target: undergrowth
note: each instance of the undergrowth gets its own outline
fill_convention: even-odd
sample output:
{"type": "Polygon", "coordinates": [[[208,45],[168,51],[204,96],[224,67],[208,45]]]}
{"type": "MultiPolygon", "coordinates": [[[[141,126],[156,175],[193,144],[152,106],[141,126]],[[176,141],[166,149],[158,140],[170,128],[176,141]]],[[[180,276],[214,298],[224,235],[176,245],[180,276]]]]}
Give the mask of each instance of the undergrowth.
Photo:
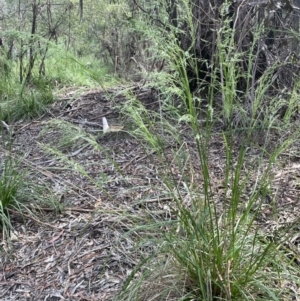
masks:
{"type": "Polygon", "coordinates": [[[76,92],[80,86],[80,93],[86,89],[99,87],[99,85],[104,88],[114,83],[114,78],[107,67],[98,62],[95,62],[92,58],[86,57],[79,59],[57,46],[52,44],[44,64],[45,74],[41,75],[39,70],[38,61],[32,71],[31,81],[27,82],[23,79],[20,83],[20,69],[18,61],[10,60],[5,60],[5,66],[7,66],[7,72],[0,75],[0,120],[11,122],[22,119],[29,120],[46,112],[50,104],[55,100],[56,96],[61,94],[72,86],[76,92]]]}
{"type": "MultiPolygon", "coordinates": [[[[280,135],[280,128],[288,127],[293,114],[297,109],[297,90],[293,92],[290,101],[270,99],[268,93],[272,83],[272,73],[277,66],[275,65],[256,82],[252,80],[252,69],[256,55],[253,47],[246,56],[249,63],[245,74],[241,74],[239,64],[241,57],[235,48],[234,33],[228,22],[224,22],[217,35],[217,47],[210,85],[205,87],[207,97],[191,92],[187,67],[193,68],[197,75],[198,63],[177,44],[176,33],[169,28],[168,37],[149,31],[149,37],[159,46],[158,52],[168,65],[169,70],[156,75],[164,80],[149,83],[160,91],[158,111],[149,111],[132,95],[127,93],[128,101],[121,106],[122,112],[132,126],[130,134],[143,144],[146,150],[155,155],[162,167],[155,176],[163,183],[163,193],[172,201],[165,205],[170,214],[164,219],[156,218],[154,213],[143,217],[132,217],[129,211],[123,214],[131,223],[131,228],[123,237],[133,234],[136,238],[136,253],[140,260],[126,280],[120,293],[114,300],[201,300],[205,301],[238,300],[291,300],[293,296],[286,283],[300,287],[300,277],[297,265],[290,258],[285,243],[291,238],[290,227],[283,228],[280,236],[270,238],[259,223],[263,215],[263,208],[268,205],[274,210],[272,218],[276,216],[276,204],[272,191],[272,167],[277,164],[278,156],[300,137],[298,131],[278,143],[270,144],[270,137],[274,129],[280,135]],[[240,77],[244,77],[247,84],[242,96],[235,90],[240,77]],[[215,162],[212,145],[217,142],[220,162],[215,162]],[[282,121],[278,116],[278,110],[287,107],[282,121]],[[151,251],[143,253],[143,247],[151,244],[151,251]],[[252,153],[259,154],[251,161],[252,153]],[[215,105],[219,98],[221,105],[215,105]],[[265,204],[270,198],[271,204],[265,204]]],[[[63,163],[104,191],[105,185],[111,180],[105,176],[95,179],[78,163],[61,151],[73,146],[84,147],[88,144],[98,151],[103,151],[94,137],[69,124],[53,122],[48,124],[61,135],[56,146],[39,145],[47,152],[57,157],[63,163]]],[[[65,57],[61,61],[49,60],[53,67],[49,75],[53,84],[63,85],[69,82],[67,72],[71,72],[77,84],[100,81],[103,74],[92,65],[65,57]]],[[[3,224],[9,224],[6,208],[15,202],[23,180],[8,160],[4,165],[0,186],[3,196],[1,200],[3,224]]],[[[17,92],[20,109],[24,116],[32,118],[31,112],[40,111],[43,107],[37,94],[25,92],[27,87],[14,86],[17,92]]],[[[8,84],[9,90],[2,92],[1,118],[5,119],[15,115],[8,107],[7,95],[14,95],[12,84],[8,84]]],[[[123,173],[107,151],[107,156],[116,172],[123,173]]],[[[186,21],[193,28],[191,12],[187,11],[186,21]]],[[[254,38],[253,45],[259,40],[259,34],[254,38]]],[[[196,38],[191,36],[192,43],[196,43],[196,38]]],[[[51,92],[47,101],[51,102],[51,92]]],[[[48,89],[47,83],[42,89],[48,89]]]]}
{"type": "MultiPolygon", "coordinates": [[[[162,91],[161,98],[165,97],[159,112],[148,112],[145,119],[145,109],[132,95],[128,95],[128,102],[123,107],[123,112],[134,125],[133,134],[143,143],[148,143],[150,150],[154,149],[160,158],[160,162],[165,167],[160,176],[173,202],[170,208],[174,220],[157,223],[157,228],[167,231],[157,241],[157,248],[149,257],[145,254],[142,262],[132,273],[125,284],[122,291],[114,300],[288,300],[291,296],[283,282],[286,281],[299,286],[300,275],[295,264],[289,260],[281,247],[289,237],[289,228],[285,229],[285,235],[274,240],[270,239],[258,224],[262,214],[266,199],[270,198],[272,183],[272,168],[276,163],[279,155],[299,138],[299,130],[279,144],[270,145],[270,131],[291,120],[279,120],[277,113],[287,102],[268,102],[268,91],[271,86],[273,70],[279,66],[274,66],[262,76],[258,84],[252,80],[252,68],[256,53],[252,47],[248,55],[249,67],[246,74],[241,75],[239,69],[239,55],[234,45],[234,32],[226,21],[218,32],[216,58],[217,62],[208,91],[209,98],[205,99],[200,95],[195,96],[190,89],[186,66],[191,66],[197,75],[197,65],[188,54],[183,53],[172,34],[168,33],[171,38],[165,43],[156,43],[163,46],[160,50],[163,58],[167,60],[175,76],[171,77],[167,75],[164,80],[151,83],[162,91]],[[215,187],[214,164],[212,160],[212,143],[217,137],[225,161],[219,165],[222,182],[222,194],[218,194],[215,187]],[[181,104],[173,108],[174,116],[181,115],[175,128],[164,113],[171,110],[170,95],[181,100],[181,104]],[[165,152],[168,133],[177,144],[171,161],[165,152]],[[240,96],[235,89],[238,81],[242,75],[248,84],[244,95],[240,96]],[[216,110],[215,102],[221,94],[222,109],[216,110]],[[253,151],[259,155],[251,165],[249,157],[253,151]],[[252,97],[251,103],[246,106],[242,106],[242,100],[252,97]],[[199,121],[203,114],[200,109],[205,112],[204,123],[199,121]],[[190,155],[196,148],[197,160],[190,155]],[[224,127],[223,133],[217,132],[220,124],[224,127]],[[202,103],[206,104],[205,110],[201,108],[202,103]],[[237,132],[238,128],[243,128],[243,132],[237,132]],[[180,174],[180,181],[175,171],[180,174]],[[173,131],[166,130],[173,127],[173,131]]],[[[295,103],[291,99],[286,115],[295,110],[295,103]]],[[[189,22],[188,16],[184,21],[189,22]]]]}

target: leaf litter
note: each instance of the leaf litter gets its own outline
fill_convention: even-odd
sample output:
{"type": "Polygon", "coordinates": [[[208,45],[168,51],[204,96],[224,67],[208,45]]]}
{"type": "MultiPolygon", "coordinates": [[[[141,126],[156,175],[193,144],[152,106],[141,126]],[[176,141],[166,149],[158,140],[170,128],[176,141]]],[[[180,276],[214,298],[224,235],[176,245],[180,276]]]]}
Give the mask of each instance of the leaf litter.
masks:
{"type": "MultiPolygon", "coordinates": [[[[183,200],[186,206],[190,206],[192,197],[183,179],[189,178],[190,186],[201,194],[202,177],[196,146],[190,136],[186,134],[185,151],[188,156],[180,165],[173,159],[178,149],[176,142],[168,143],[164,152],[171,170],[167,171],[155,151],[149,151],[132,136],[125,132],[118,132],[102,135],[102,117],[114,124],[126,125],[127,122],[117,108],[126,100],[125,96],[113,90],[107,91],[90,91],[79,96],[73,96],[71,92],[62,99],[53,104],[48,113],[30,122],[19,122],[13,125],[15,134],[11,154],[22,156],[28,179],[37,184],[46,186],[50,205],[50,191],[56,199],[55,207],[46,204],[40,205],[38,209],[32,203],[32,210],[42,211],[39,218],[26,212],[22,218],[17,212],[11,211],[12,222],[15,230],[11,234],[11,245],[3,237],[1,244],[3,249],[0,260],[0,300],[112,300],[126,279],[137,265],[143,256],[151,254],[156,247],[148,241],[141,246],[138,253],[137,246],[149,236],[154,235],[146,230],[139,232],[132,230],[137,226],[145,225],[149,219],[160,221],[173,219],[174,201],[163,184],[162,177],[171,173],[177,187],[185,196],[183,200]],[[59,121],[63,121],[79,129],[78,136],[83,134],[98,136],[96,140],[100,147],[96,149],[87,140],[70,138],[64,139],[59,121]],[[60,153],[51,152],[47,147],[58,146],[60,153]]],[[[259,222],[262,229],[268,235],[296,221],[299,215],[299,188],[300,173],[298,152],[300,145],[294,144],[288,152],[280,157],[277,164],[271,167],[274,178],[270,193],[264,203],[261,218],[259,222]],[[274,215],[274,203],[277,209],[274,215]]],[[[222,209],[226,190],[223,184],[225,163],[225,150],[221,131],[212,137],[210,145],[209,166],[214,199],[222,209]]],[[[130,87],[135,96],[150,110],[158,110],[157,101],[149,88],[130,87]]],[[[296,231],[291,241],[286,244],[299,259],[299,244],[300,238],[296,231]]],[[[249,179],[249,192],[257,174],[253,173],[253,177],[249,179]]],[[[185,125],[177,125],[183,133],[188,131],[185,125]]],[[[290,289],[297,292],[297,287],[289,282],[290,289]]],[[[249,155],[249,170],[253,156],[249,155]]],[[[247,199],[247,188],[242,198],[247,199]]],[[[4,145],[0,155],[4,155],[4,145]]]]}

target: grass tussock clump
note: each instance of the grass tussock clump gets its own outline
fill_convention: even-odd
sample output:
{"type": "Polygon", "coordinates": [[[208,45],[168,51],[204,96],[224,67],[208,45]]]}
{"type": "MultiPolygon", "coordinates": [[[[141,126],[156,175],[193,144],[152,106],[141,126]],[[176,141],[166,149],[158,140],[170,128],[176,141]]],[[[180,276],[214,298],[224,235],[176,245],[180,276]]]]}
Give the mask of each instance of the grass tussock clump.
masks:
{"type": "MultiPolygon", "coordinates": [[[[174,204],[170,209],[174,217],[173,221],[161,222],[157,223],[157,229],[165,229],[164,234],[158,239],[156,252],[142,261],[127,281],[117,300],[288,300],[286,281],[294,284],[299,282],[297,267],[290,260],[285,253],[279,250],[286,238],[278,237],[276,241],[268,236],[259,225],[264,203],[270,192],[271,178],[270,168],[277,155],[270,156],[268,166],[257,165],[256,172],[249,173],[245,172],[244,167],[246,163],[246,147],[241,147],[237,158],[232,155],[233,151],[227,147],[223,182],[224,192],[221,198],[214,193],[214,185],[209,166],[209,157],[205,143],[205,133],[199,134],[197,138],[199,150],[199,158],[201,162],[203,182],[197,186],[191,185],[191,180],[183,176],[183,189],[177,186],[170,180],[174,176],[170,167],[168,180],[164,180],[174,204]],[[249,182],[252,188],[249,190],[249,182]]],[[[191,162],[187,159],[184,165],[189,167],[191,162]]],[[[182,172],[184,166],[179,165],[182,172]]],[[[190,176],[197,178],[195,174],[190,176]]]]}
{"type": "Polygon", "coordinates": [[[12,227],[9,215],[9,208],[18,208],[22,207],[19,201],[19,197],[23,187],[24,173],[20,173],[17,162],[14,161],[12,157],[8,155],[0,165],[0,226],[5,237],[9,237],[8,236],[9,231],[12,227]]]}
{"type": "MultiPolygon", "coordinates": [[[[172,221],[157,223],[157,228],[166,230],[157,238],[157,249],[150,255],[141,255],[143,259],[138,267],[133,271],[116,300],[201,300],[205,301],[236,300],[289,300],[293,294],[289,287],[298,287],[300,280],[297,266],[284,247],[286,241],[290,239],[289,228],[283,230],[284,234],[275,238],[270,236],[261,225],[262,218],[267,199],[272,199],[272,166],[277,164],[278,156],[299,138],[299,131],[277,143],[269,144],[272,139],[272,132],[286,127],[290,121],[290,116],[282,121],[278,115],[280,109],[287,106],[286,114],[295,111],[294,101],[270,101],[269,93],[272,83],[272,74],[279,65],[274,65],[257,81],[253,80],[252,67],[256,58],[254,46],[248,52],[248,68],[243,75],[240,69],[240,55],[235,47],[234,32],[225,21],[216,38],[216,63],[211,70],[210,85],[205,88],[207,92],[206,97],[191,91],[188,72],[193,67],[193,74],[199,74],[197,63],[171,39],[161,49],[161,56],[167,60],[172,71],[166,74],[163,81],[152,82],[161,92],[160,110],[144,117],[145,113],[139,102],[130,100],[124,107],[124,112],[134,124],[134,134],[142,143],[146,143],[160,155],[161,164],[165,166],[161,178],[173,203],[169,206],[173,217],[172,221]],[[221,195],[216,192],[216,185],[212,168],[218,163],[212,157],[211,145],[217,134],[224,139],[218,140],[224,161],[219,165],[222,188],[221,195]],[[185,155],[184,163],[176,162],[176,156],[187,144],[193,146],[192,152],[197,154],[197,159],[185,155]],[[166,136],[171,140],[176,141],[173,160],[171,162],[166,152],[166,136]],[[241,77],[246,84],[243,92],[236,90],[241,77]],[[180,122],[187,122],[188,129],[180,130],[180,122]],[[192,167],[200,165],[200,175],[192,167]],[[180,181],[176,181],[176,171],[181,174],[180,181]],[[189,173],[184,172],[188,165],[189,173]],[[217,99],[222,100],[217,106],[217,99]],[[173,99],[179,100],[176,105],[173,99]]],[[[259,38],[260,27],[258,29],[253,46],[259,38]]],[[[276,207],[272,219],[276,218],[276,207]]]]}

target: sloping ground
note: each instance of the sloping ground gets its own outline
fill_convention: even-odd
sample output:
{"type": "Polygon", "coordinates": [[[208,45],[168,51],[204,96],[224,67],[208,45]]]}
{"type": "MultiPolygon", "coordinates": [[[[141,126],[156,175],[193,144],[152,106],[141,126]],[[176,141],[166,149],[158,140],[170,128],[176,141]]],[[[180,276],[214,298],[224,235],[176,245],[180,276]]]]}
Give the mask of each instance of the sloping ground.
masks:
{"type": "MultiPolygon", "coordinates": [[[[148,149],[127,132],[111,133],[105,136],[101,135],[102,124],[101,120],[104,115],[112,124],[122,124],[130,131],[130,121],[126,120],[119,111],[126,98],[111,91],[93,91],[74,98],[71,93],[62,100],[54,104],[47,115],[28,123],[16,124],[12,153],[21,155],[30,180],[39,185],[45,185],[42,199],[48,198],[50,206],[41,205],[44,215],[37,213],[38,217],[25,213],[23,218],[16,212],[11,213],[16,232],[12,234],[11,247],[4,239],[1,244],[5,251],[1,253],[0,288],[0,300],[111,300],[138,262],[142,253],[151,253],[155,246],[150,243],[142,245],[139,253],[136,245],[144,239],[139,232],[131,231],[134,227],[144,225],[150,220],[168,220],[172,218],[171,208],[174,204],[162,180],[162,176],[172,175],[184,197],[183,201],[188,205],[192,199],[183,183],[184,176],[190,179],[190,184],[196,190],[201,191],[201,171],[195,145],[189,137],[188,126],[178,125],[181,131],[187,133],[184,151],[188,159],[182,162],[182,167],[175,158],[179,153],[178,145],[172,140],[166,145],[165,156],[171,171],[167,171],[156,153],[148,149]],[[72,136],[66,140],[62,133],[67,131],[63,124],[56,121],[70,122],[67,128],[71,131],[73,125],[79,127],[78,136],[84,133],[96,136],[97,145],[93,145],[84,139],[72,140],[72,136]],[[51,152],[50,147],[58,147],[62,154],[51,152]],[[53,203],[60,210],[53,209],[53,203]]],[[[265,202],[260,222],[262,229],[272,233],[296,219],[299,211],[299,174],[300,168],[298,146],[294,145],[290,151],[281,157],[277,166],[273,165],[274,184],[265,202]],[[273,215],[275,205],[277,215],[273,215]]],[[[223,183],[225,160],[225,151],[220,132],[211,138],[210,169],[215,199],[221,206],[224,199],[224,190],[223,183]]],[[[135,88],[131,89],[148,109],[157,110],[158,105],[151,91],[135,88]]],[[[249,148],[249,153],[247,170],[253,169],[253,182],[255,178],[256,152],[249,148]]],[[[299,257],[297,229],[290,247],[297,258],[299,257]]],[[[299,289],[290,284],[286,286],[300,296],[299,289]]],[[[249,191],[254,183],[249,182],[249,191]]],[[[247,202],[247,193],[243,197],[247,202]]]]}

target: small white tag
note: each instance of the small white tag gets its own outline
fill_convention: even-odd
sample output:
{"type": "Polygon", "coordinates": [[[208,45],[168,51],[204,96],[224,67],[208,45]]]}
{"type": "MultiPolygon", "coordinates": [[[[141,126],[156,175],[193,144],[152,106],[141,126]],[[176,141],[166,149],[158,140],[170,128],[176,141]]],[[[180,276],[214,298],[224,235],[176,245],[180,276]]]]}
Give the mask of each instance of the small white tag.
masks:
{"type": "Polygon", "coordinates": [[[103,125],[103,133],[105,134],[111,132],[118,132],[122,130],[123,128],[123,126],[109,126],[108,123],[107,119],[104,117],[102,117],[103,125]]]}
{"type": "Polygon", "coordinates": [[[107,121],[106,117],[104,117],[102,118],[103,124],[103,133],[108,133],[110,129],[107,121]]]}

